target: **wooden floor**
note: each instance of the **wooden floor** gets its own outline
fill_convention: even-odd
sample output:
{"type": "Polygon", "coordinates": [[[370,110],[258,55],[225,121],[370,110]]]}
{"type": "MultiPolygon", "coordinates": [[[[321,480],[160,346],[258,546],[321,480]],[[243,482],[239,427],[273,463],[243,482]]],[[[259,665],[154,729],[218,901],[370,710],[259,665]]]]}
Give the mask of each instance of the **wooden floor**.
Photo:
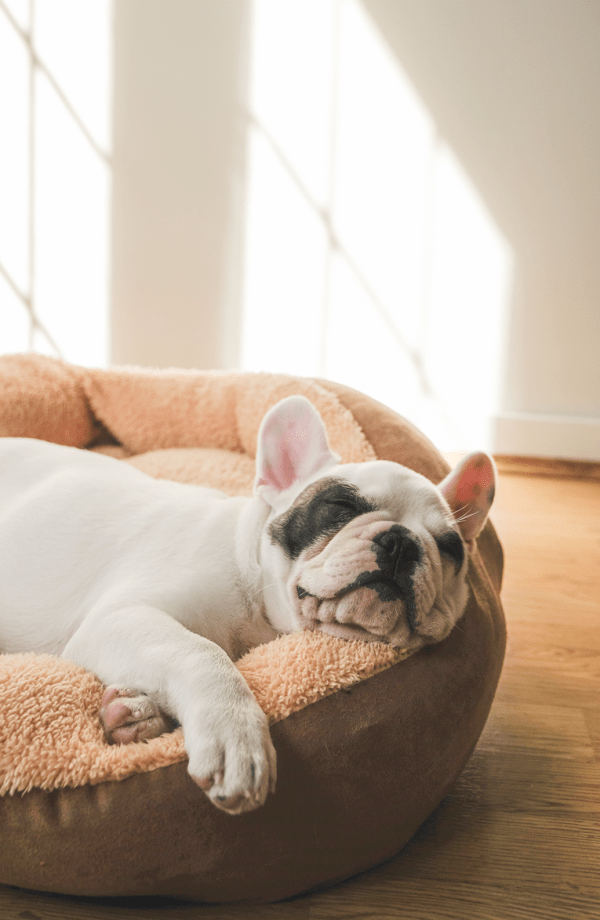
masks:
{"type": "Polygon", "coordinates": [[[120,905],[48,896],[0,887],[0,920],[19,920],[178,918],[260,918],[333,920],[405,918],[409,920],[569,920],[600,919],[600,482],[596,475],[566,474],[562,467],[555,477],[532,466],[500,463],[501,481],[493,517],[506,549],[506,574],[503,595],[509,627],[509,642],[505,666],[493,710],[478,747],[456,787],[400,855],[387,863],[327,892],[267,907],[216,907],[180,903],[120,905]]]}

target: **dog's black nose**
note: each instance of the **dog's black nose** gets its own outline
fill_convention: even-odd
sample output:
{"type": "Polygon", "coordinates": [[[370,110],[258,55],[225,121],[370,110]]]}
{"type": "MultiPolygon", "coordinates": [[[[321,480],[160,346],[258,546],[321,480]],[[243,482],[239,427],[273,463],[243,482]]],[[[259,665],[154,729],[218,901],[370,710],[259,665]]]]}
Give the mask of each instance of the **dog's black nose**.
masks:
{"type": "Polygon", "coordinates": [[[381,569],[395,579],[402,572],[412,568],[421,559],[421,550],[414,536],[405,528],[400,525],[395,525],[374,537],[373,541],[380,549],[377,553],[378,562],[381,569]]]}

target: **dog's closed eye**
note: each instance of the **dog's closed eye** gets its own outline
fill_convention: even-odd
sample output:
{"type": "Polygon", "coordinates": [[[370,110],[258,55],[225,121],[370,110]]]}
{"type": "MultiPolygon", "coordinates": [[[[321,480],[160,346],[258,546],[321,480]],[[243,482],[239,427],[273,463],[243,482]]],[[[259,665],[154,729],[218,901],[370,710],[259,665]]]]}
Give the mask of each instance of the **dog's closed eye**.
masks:
{"type": "Polygon", "coordinates": [[[357,488],[343,481],[332,478],[318,481],[302,492],[287,511],[272,522],[269,528],[269,534],[273,543],[277,543],[291,559],[296,559],[304,549],[312,545],[322,537],[335,532],[354,518],[373,510],[373,505],[362,496],[357,488]]]}
{"type": "Polygon", "coordinates": [[[324,503],[328,505],[332,506],[355,513],[356,508],[355,504],[349,501],[340,499],[327,499],[324,503]]]}
{"type": "Polygon", "coordinates": [[[344,523],[348,522],[361,513],[352,502],[344,500],[325,500],[323,504],[326,510],[328,518],[334,521],[338,521],[344,523]]]}

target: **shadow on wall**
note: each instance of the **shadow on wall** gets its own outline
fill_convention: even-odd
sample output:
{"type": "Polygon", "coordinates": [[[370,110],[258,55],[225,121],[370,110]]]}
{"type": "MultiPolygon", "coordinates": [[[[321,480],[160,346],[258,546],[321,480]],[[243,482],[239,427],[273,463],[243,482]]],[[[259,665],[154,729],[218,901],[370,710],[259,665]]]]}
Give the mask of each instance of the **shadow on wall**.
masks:
{"type": "MultiPolygon", "coordinates": [[[[437,125],[477,189],[513,253],[513,275],[498,416],[491,421],[492,445],[500,453],[523,453],[600,460],[600,309],[600,170],[600,111],[596,103],[600,76],[600,8],[594,0],[576,0],[569,4],[540,0],[481,3],[476,0],[363,0],[363,5],[397,61],[401,62],[437,125]]],[[[474,346],[485,349],[490,345],[484,334],[474,346]]]]}

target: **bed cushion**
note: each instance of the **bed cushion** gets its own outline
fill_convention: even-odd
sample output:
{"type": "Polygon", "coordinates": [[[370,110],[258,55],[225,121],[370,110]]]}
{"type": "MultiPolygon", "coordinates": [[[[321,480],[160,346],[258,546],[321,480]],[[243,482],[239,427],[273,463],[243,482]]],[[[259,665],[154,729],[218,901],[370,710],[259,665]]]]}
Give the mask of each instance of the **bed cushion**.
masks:
{"type": "MultiPolygon", "coordinates": [[[[278,761],[278,789],[258,811],[234,817],[218,812],[188,776],[181,738],[176,734],[120,749],[103,745],[95,708],[99,682],[65,662],[41,660],[44,656],[6,656],[0,663],[0,736],[14,740],[10,701],[17,685],[28,688],[43,714],[55,691],[82,716],[69,744],[61,735],[54,745],[41,715],[32,719],[31,737],[40,747],[33,757],[27,745],[3,744],[0,769],[0,883],[81,896],[165,895],[209,901],[273,901],[344,879],[397,853],[451,788],[477,742],[492,703],[504,656],[505,624],[498,596],[502,572],[502,549],[489,521],[470,560],[468,606],[459,624],[443,642],[412,655],[322,636],[289,636],[251,652],[237,663],[270,717],[278,761]],[[39,675],[61,673],[55,682],[39,675]],[[73,689],[81,679],[86,692],[73,689]]],[[[449,466],[429,441],[405,420],[368,397],[332,382],[278,375],[125,368],[90,371],[37,355],[0,357],[0,435],[36,437],[111,454],[156,476],[215,486],[236,495],[250,493],[258,427],[268,407],[296,392],[309,397],[324,419],[332,447],[346,463],[378,458],[398,461],[439,483],[449,466]]]]}

